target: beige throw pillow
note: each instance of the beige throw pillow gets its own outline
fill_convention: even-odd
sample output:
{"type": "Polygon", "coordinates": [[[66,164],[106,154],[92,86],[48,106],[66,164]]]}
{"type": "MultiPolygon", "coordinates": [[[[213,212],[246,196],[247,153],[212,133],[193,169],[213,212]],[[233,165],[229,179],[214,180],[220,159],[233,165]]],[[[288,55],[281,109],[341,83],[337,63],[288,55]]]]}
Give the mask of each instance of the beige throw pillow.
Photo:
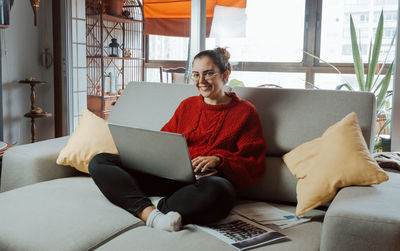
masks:
{"type": "Polygon", "coordinates": [[[378,184],[388,180],[388,176],[378,165],[371,155],[367,147],[357,120],[356,114],[353,111],[340,121],[328,128],[321,137],[305,143],[299,146],[283,156],[282,158],[294,176],[298,179],[297,186],[297,202],[296,215],[301,215],[333,199],[339,189],[343,187],[354,185],[365,185],[378,184]]]}
{"type": "Polygon", "coordinates": [[[57,158],[56,163],[60,165],[68,165],[73,167],[82,172],[88,173],[88,165],[90,161],[96,154],[104,152],[118,154],[116,147],[113,140],[106,121],[92,113],[89,110],[85,109],[82,114],[78,126],[74,131],[68,141],[66,146],[62,150],[57,158]]]}

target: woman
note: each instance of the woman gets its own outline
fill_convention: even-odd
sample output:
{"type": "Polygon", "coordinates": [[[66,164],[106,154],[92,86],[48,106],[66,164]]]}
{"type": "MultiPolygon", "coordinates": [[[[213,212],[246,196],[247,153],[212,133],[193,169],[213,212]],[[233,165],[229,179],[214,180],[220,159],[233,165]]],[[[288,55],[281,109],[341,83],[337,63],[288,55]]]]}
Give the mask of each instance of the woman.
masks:
{"type": "Polygon", "coordinates": [[[219,172],[215,175],[204,177],[189,185],[143,173],[128,171],[122,166],[118,155],[104,153],[94,156],[89,165],[89,172],[95,182],[104,195],[112,202],[145,221],[147,226],[168,231],[179,231],[184,223],[207,224],[220,220],[227,216],[234,205],[236,196],[235,189],[251,185],[260,180],[264,173],[265,165],[265,143],[259,118],[255,107],[250,103],[239,98],[232,92],[224,92],[224,87],[232,70],[229,61],[230,54],[223,48],[216,49],[203,51],[196,55],[192,64],[192,79],[200,95],[183,100],[168,123],[160,130],[164,131],[183,134],[186,138],[195,173],[204,172],[210,169],[215,169],[219,172]],[[166,196],[158,201],[151,201],[148,196],[166,196]]]}

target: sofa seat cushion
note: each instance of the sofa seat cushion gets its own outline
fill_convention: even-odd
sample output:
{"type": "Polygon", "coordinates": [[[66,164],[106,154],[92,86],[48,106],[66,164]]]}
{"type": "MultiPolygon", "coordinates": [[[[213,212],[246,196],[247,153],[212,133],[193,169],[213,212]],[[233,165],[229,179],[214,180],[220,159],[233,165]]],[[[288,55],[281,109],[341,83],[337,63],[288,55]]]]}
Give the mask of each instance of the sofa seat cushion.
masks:
{"type": "MultiPolygon", "coordinates": [[[[226,250],[228,251],[235,250],[233,247],[218,239],[204,232],[192,225],[187,225],[184,230],[177,232],[170,232],[162,231],[146,227],[138,227],[122,234],[95,250],[103,251],[126,250],[128,246],[130,250],[136,250],[157,251],[161,250],[165,251],[169,250],[174,251],[185,251],[189,250],[194,251],[215,250],[222,251],[226,250]]],[[[257,248],[253,250],[275,250],[279,251],[286,250],[319,250],[323,216],[324,212],[320,210],[312,210],[305,215],[313,217],[311,222],[304,223],[284,230],[277,228],[274,229],[288,236],[291,240],[257,248]]],[[[296,208],[292,206],[273,204],[272,205],[284,210],[294,213],[296,208]]]]}
{"type": "Polygon", "coordinates": [[[43,182],[8,191],[0,194],[0,250],[87,250],[95,247],[123,232],[142,224],[143,222],[126,211],[114,205],[107,200],[89,177],[70,177],[43,182]]]}
{"type": "Polygon", "coordinates": [[[399,171],[386,169],[390,181],[378,185],[374,185],[367,187],[354,186],[345,188],[340,191],[332,202],[326,214],[323,230],[321,250],[400,250],[400,216],[399,212],[400,208],[400,175],[399,171]]]}

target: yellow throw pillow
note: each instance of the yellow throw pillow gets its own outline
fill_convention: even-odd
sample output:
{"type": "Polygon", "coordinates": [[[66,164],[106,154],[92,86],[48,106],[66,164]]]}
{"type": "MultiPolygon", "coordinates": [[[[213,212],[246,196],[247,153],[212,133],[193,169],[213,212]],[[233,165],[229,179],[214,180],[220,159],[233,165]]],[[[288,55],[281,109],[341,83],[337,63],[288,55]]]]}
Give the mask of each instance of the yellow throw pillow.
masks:
{"type": "Polygon", "coordinates": [[[284,161],[294,176],[298,179],[296,191],[297,191],[297,200],[296,215],[301,215],[333,199],[340,188],[353,185],[365,185],[378,184],[388,180],[388,176],[372,157],[367,147],[357,120],[356,114],[353,111],[340,121],[328,128],[321,137],[305,143],[297,147],[282,157],[284,161]]]}
{"type": "Polygon", "coordinates": [[[62,150],[57,158],[56,163],[60,165],[68,165],[73,167],[82,172],[88,173],[88,165],[90,161],[96,154],[104,152],[118,154],[117,149],[113,140],[106,121],[92,113],[88,109],[84,109],[78,125],[78,126],[74,131],[68,141],[66,146],[62,150]]]}

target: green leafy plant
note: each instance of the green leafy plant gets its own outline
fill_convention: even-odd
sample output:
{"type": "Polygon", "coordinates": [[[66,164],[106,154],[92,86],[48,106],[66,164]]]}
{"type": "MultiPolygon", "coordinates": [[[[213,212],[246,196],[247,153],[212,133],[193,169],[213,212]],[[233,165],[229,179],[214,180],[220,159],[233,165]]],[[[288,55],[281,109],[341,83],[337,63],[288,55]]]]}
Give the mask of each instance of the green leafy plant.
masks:
{"type": "MultiPolygon", "coordinates": [[[[392,61],[386,73],[381,79],[381,73],[385,66],[390,49],[388,51],[383,64],[379,65],[378,62],[381,48],[383,33],[383,12],[382,10],[379,20],[375,36],[374,44],[370,43],[368,61],[366,66],[367,70],[364,73],[364,66],[360,54],[360,50],[358,45],[356,32],[352,16],[350,16],[350,27],[351,39],[353,55],[354,67],[358,85],[360,91],[373,92],[377,98],[377,114],[381,113],[381,111],[391,94],[387,94],[388,89],[393,71],[393,63],[392,61]]],[[[352,91],[351,86],[347,83],[337,86],[337,90],[345,87],[352,91]]],[[[394,36],[390,47],[392,46],[395,38],[394,36]]]]}
{"type": "MultiPolygon", "coordinates": [[[[366,64],[366,71],[364,71],[364,65],[361,56],[359,44],[357,38],[356,31],[352,16],[350,14],[350,30],[354,68],[357,80],[359,91],[372,92],[376,95],[376,111],[377,115],[385,113],[388,114],[388,106],[389,98],[392,94],[387,92],[393,71],[393,60],[391,63],[385,75],[381,75],[386,64],[389,53],[392,47],[397,33],[393,37],[389,49],[382,64],[378,63],[381,50],[384,22],[383,11],[381,11],[375,35],[374,42],[370,41],[368,60],[366,64]]],[[[312,54],[304,51],[304,53],[327,64],[337,71],[341,75],[340,70],[332,64],[327,62],[312,54]]],[[[343,81],[343,83],[337,86],[336,89],[346,88],[351,91],[355,89],[346,81],[343,81]]],[[[387,119],[385,123],[378,133],[378,136],[386,126],[390,125],[390,119],[387,119]]]]}

